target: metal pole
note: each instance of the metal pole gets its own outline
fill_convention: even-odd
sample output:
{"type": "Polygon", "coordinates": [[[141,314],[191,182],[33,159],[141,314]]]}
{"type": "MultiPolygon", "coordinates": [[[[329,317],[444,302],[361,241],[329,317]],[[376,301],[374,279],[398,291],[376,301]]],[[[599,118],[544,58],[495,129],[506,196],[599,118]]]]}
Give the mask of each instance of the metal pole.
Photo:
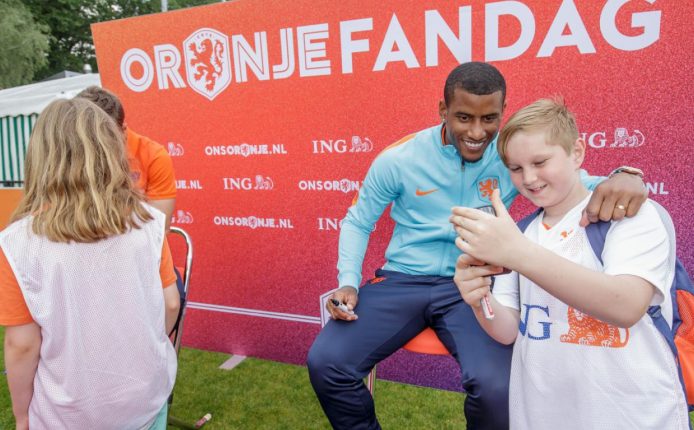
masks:
{"type": "Polygon", "coordinates": [[[168,0],[161,0],[161,11],[163,12],[167,12],[168,10],[168,0]]]}

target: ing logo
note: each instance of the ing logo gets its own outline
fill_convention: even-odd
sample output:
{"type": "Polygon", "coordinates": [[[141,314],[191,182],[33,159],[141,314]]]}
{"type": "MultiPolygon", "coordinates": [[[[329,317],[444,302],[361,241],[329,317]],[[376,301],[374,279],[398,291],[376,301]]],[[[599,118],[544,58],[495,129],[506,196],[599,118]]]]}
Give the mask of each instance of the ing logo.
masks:
{"type": "Polygon", "coordinates": [[[644,145],[646,140],[644,134],[639,130],[635,128],[631,134],[626,127],[616,127],[614,133],[614,140],[612,143],[608,143],[610,139],[606,136],[610,134],[606,131],[596,131],[591,133],[585,132],[580,133],[580,137],[585,140],[588,146],[599,149],[608,147],[609,148],[636,148],[644,145]]]}
{"type": "Polygon", "coordinates": [[[274,189],[274,183],[272,178],[258,174],[253,177],[222,178],[223,182],[223,189],[228,190],[242,190],[246,191],[255,190],[260,190],[265,191],[274,189]]]}
{"type": "Polygon", "coordinates": [[[369,137],[361,137],[354,134],[349,142],[345,138],[332,139],[317,139],[312,141],[312,153],[317,154],[336,153],[340,154],[347,153],[365,153],[373,151],[374,144],[369,137]]]}
{"type": "Polygon", "coordinates": [[[181,144],[172,142],[168,142],[167,149],[170,156],[175,157],[179,156],[183,156],[185,152],[183,147],[181,144]]]}
{"type": "Polygon", "coordinates": [[[172,218],[172,223],[181,224],[192,224],[194,220],[192,215],[190,212],[181,210],[177,210],[175,215],[172,218]]]}
{"type": "Polygon", "coordinates": [[[231,83],[231,70],[229,52],[229,42],[227,36],[215,30],[208,28],[202,28],[190,35],[184,42],[186,69],[188,83],[195,91],[209,99],[212,100],[231,83]]]}
{"type": "Polygon", "coordinates": [[[261,175],[256,175],[255,178],[255,185],[253,189],[256,190],[271,190],[274,188],[274,184],[271,178],[269,177],[265,177],[261,175]]]}
{"type": "Polygon", "coordinates": [[[638,147],[643,145],[645,141],[645,137],[639,130],[635,129],[633,135],[629,135],[627,129],[623,127],[619,127],[615,129],[615,138],[614,142],[609,147],[638,147]]]}
{"type": "Polygon", "coordinates": [[[371,152],[373,149],[373,144],[369,138],[367,137],[362,138],[358,136],[352,136],[351,142],[352,144],[350,152],[371,152]]]}

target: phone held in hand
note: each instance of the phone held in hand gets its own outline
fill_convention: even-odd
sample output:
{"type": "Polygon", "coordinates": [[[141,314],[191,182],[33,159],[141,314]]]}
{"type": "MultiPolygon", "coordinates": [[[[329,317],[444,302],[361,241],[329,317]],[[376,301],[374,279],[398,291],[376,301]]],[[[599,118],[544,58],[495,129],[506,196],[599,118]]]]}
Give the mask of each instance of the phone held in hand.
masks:
{"type": "MultiPolygon", "coordinates": [[[[489,295],[485,295],[480,301],[480,304],[483,310],[483,314],[488,321],[494,319],[494,314],[493,309],[489,300],[489,295]]],[[[477,209],[489,214],[496,216],[496,213],[493,206],[488,205],[486,206],[478,207],[477,209]]],[[[507,274],[511,272],[508,268],[504,268],[500,274],[507,274]]]]}
{"type": "MultiPolygon", "coordinates": [[[[492,215],[496,216],[496,213],[494,208],[490,205],[486,206],[484,206],[476,208],[476,209],[492,215]]],[[[507,268],[503,268],[503,270],[499,275],[512,273],[511,272],[511,270],[507,268]]]]}

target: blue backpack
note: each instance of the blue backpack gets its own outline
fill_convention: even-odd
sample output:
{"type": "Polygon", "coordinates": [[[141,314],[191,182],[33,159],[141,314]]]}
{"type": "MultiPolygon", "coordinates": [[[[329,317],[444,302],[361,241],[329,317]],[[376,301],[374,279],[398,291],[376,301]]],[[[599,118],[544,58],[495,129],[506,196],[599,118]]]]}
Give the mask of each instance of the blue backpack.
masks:
{"type": "MultiPolygon", "coordinates": [[[[690,277],[680,260],[676,256],[675,229],[671,218],[666,209],[656,202],[649,200],[655,207],[667,231],[670,241],[669,264],[675,267],[675,276],[670,287],[673,309],[672,329],[662,315],[660,306],[650,306],[647,311],[653,321],[655,326],[662,334],[675,355],[680,371],[680,378],[683,386],[690,411],[694,410],[694,287],[690,277]]],[[[599,221],[586,227],[586,234],[593,250],[602,265],[602,256],[606,237],[612,222],[599,221]]],[[[542,212],[541,208],[516,223],[523,233],[533,220],[542,212]]]]}

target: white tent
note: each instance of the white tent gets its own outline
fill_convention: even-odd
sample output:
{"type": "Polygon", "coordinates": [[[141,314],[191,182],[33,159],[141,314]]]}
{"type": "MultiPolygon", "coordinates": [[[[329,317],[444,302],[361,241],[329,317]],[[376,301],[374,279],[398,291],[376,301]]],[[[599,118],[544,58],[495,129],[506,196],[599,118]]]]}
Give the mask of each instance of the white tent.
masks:
{"type": "Polygon", "coordinates": [[[0,186],[7,186],[20,185],[24,178],[23,165],[29,137],[39,113],[52,101],[56,99],[73,97],[84,88],[94,85],[100,86],[100,78],[98,74],[85,74],[76,76],[42,82],[6,89],[0,91],[0,186]]]}

